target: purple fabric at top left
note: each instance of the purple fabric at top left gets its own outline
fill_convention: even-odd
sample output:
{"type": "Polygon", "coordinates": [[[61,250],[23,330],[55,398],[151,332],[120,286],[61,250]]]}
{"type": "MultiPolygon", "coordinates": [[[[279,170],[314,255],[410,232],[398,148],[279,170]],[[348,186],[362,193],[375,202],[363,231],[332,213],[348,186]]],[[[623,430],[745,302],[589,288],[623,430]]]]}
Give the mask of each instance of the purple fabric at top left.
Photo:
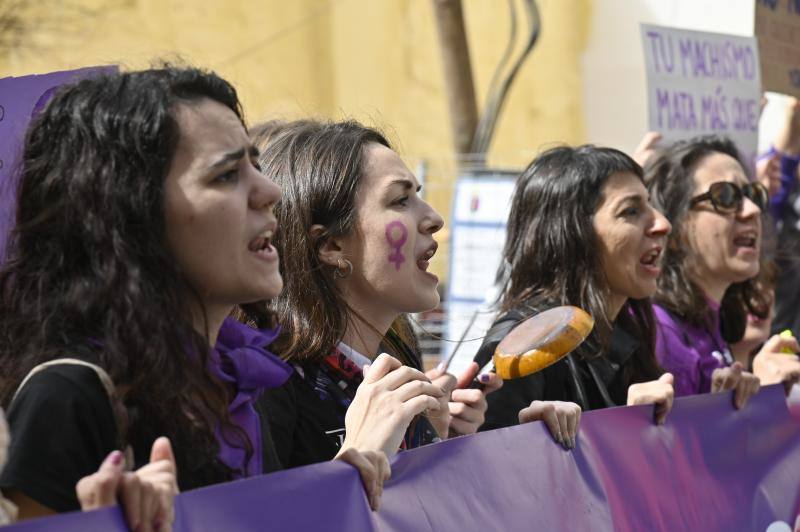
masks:
{"type": "Polygon", "coordinates": [[[17,167],[25,134],[33,115],[46,104],[47,96],[54,93],[54,88],[67,83],[94,76],[116,72],[117,66],[105,66],[19,77],[0,78],[0,264],[4,259],[6,238],[13,225],[14,205],[16,189],[17,167]]]}
{"type": "Polygon", "coordinates": [[[244,430],[252,443],[254,452],[250,460],[245,465],[245,450],[228,443],[218,427],[217,436],[220,446],[220,459],[231,468],[246,472],[246,476],[262,474],[262,450],[260,421],[253,405],[263,390],[280,386],[286,382],[293,371],[291,367],[265,348],[279,335],[279,327],[272,330],[256,330],[231,318],[227,318],[220,329],[215,348],[211,351],[210,370],[221,382],[232,385],[236,389],[236,394],[229,406],[230,419],[244,430]]]}

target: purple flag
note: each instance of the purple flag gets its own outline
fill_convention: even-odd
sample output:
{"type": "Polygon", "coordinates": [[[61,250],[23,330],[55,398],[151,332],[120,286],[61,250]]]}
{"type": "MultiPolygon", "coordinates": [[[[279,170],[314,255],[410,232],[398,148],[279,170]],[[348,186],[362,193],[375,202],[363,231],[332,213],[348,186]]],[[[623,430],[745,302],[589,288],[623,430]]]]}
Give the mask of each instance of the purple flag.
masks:
{"type": "MultiPolygon", "coordinates": [[[[611,531],[744,530],[763,532],[776,520],[791,524],[800,511],[800,424],[790,416],[781,385],[765,387],[742,411],[733,410],[731,392],[678,398],[665,426],[652,424],[652,406],[622,407],[584,413],[575,451],[566,451],[555,444],[541,422],[457,438],[399,454],[393,461],[391,481],[386,485],[380,512],[370,512],[356,471],[343,463],[324,463],[183,493],[177,499],[175,531],[222,530],[436,531],[515,530],[611,531]]],[[[8,531],[125,531],[119,508],[83,513],[73,513],[16,525],[8,531]]]]}
{"type": "Polygon", "coordinates": [[[103,73],[116,71],[116,66],[94,67],[45,74],[20,77],[11,77],[0,79],[0,263],[3,259],[6,239],[13,224],[14,214],[14,203],[16,188],[16,169],[24,136],[33,114],[45,105],[56,88],[61,85],[72,81],[103,73]]]}

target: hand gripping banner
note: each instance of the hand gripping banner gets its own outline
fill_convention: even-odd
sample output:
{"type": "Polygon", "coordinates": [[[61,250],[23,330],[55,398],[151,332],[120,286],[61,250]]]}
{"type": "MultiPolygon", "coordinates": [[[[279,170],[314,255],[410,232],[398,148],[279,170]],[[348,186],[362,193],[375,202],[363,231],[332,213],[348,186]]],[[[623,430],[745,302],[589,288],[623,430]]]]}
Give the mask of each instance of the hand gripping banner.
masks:
{"type": "MultiPolygon", "coordinates": [[[[386,485],[380,511],[371,513],[355,470],[339,462],[325,463],[183,493],[177,497],[175,531],[271,531],[296,530],[425,532],[488,530],[599,531],[744,531],[787,530],[800,511],[800,424],[788,411],[781,385],[766,387],[741,411],[734,410],[730,392],[678,398],[664,426],[653,425],[651,406],[622,407],[585,413],[582,417],[576,450],[567,451],[556,445],[541,422],[457,438],[399,454],[393,461],[391,481],[386,485]]],[[[69,514],[18,524],[8,531],[126,531],[119,508],[69,514]]]]}

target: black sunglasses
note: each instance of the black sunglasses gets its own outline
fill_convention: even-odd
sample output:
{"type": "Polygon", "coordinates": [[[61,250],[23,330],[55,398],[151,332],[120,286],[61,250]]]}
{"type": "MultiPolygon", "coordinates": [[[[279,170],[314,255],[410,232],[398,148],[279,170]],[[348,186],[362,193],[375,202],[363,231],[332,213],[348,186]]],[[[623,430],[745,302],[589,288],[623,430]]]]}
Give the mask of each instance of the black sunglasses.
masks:
{"type": "Polygon", "coordinates": [[[741,187],[734,183],[725,181],[712,183],[709,187],[708,191],[691,199],[690,206],[693,206],[702,201],[710,200],[713,207],[716,212],[726,214],[739,212],[742,207],[743,201],[745,197],[749,199],[764,212],[769,199],[768,190],[761,183],[748,183],[741,187]]]}

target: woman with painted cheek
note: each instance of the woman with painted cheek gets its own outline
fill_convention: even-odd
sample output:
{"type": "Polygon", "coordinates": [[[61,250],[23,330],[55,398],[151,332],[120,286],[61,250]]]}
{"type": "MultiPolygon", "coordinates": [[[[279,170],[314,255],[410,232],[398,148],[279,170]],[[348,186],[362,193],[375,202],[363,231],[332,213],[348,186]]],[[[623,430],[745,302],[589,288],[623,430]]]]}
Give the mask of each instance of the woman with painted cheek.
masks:
{"type": "MultiPolygon", "coordinates": [[[[421,372],[421,360],[402,318],[407,313],[427,310],[438,305],[437,278],[427,270],[437,246],[433,236],[444,224],[440,216],[420,198],[418,182],[380,133],[355,122],[328,123],[303,121],[284,127],[262,147],[261,166],[266,175],[280,184],[285,196],[276,210],[280,228],[276,241],[283,260],[284,291],[271,305],[282,326],[277,349],[297,370],[287,384],[264,395],[263,404],[281,460],[288,467],[323,461],[343,448],[356,444],[365,449],[380,449],[390,454],[447,437],[450,431],[474,432],[482,421],[485,402],[479,390],[463,396],[452,391],[457,379],[448,375],[434,375],[434,382],[421,372]]],[[[490,390],[499,385],[496,378],[490,380],[490,390]]]]}
{"type": "MultiPolygon", "coordinates": [[[[261,389],[284,382],[292,370],[265,349],[272,339],[225,317],[238,305],[274,298],[282,287],[277,255],[269,240],[276,227],[273,207],[280,197],[279,188],[259,173],[234,88],[216,75],[198,70],[167,68],[107,75],[62,88],[31,124],[21,161],[16,220],[0,278],[0,393],[13,436],[0,487],[19,509],[21,519],[120,502],[133,530],[171,529],[175,492],[263,472],[270,441],[261,437],[260,420],[252,404],[261,389]],[[112,497],[98,487],[116,486],[112,497]]],[[[375,498],[387,470],[386,457],[374,452],[365,457],[353,452],[348,459],[360,466],[375,498]]]]}
{"type": "Polygon", "coordinates": [[[648,297],[655,291],[661,253],[671,227],[664,217],[650,206],[639,165],[623,153],[613,149],[583,146],[554,148],[540,155],[520,176],[513,196],[502,265],[498,274],[501,283],[500,314],[475,358],[480,365],[488,361],[501,338],[527,317],[557,305],[573,305],[584,309],[594,317],[595,327],[588,339],[564,359],[530,376],[506,381],[500,390],[490,396],[485,429],[500,427],[543,418],[555,439],[568,448],[574,447],[580,411],[630,404],[656,404],[655,420],[662,424],[672,405],[672,376],[661,369],[655,360],[653,323],[648,297]]]}
{"type": "Polygon", "coordinates": [[[711,136],[677,143],[652,160],[645,171],[653,203],[672,221],[673,229],[664,258],[664,271],[659,280],[654,309],[658,324],[657,354],[662,365],[675,375],[676,394],[683,395],[735,389],[734,404],[740,409],[762,384],[784,382],[789,387],[800,375],[800,363],[795,355],[780,354],[784,347],[796,352],[798,347],[795,339],[770,338],[756,356],[753,363],[754,375],[732,357],[729,346],[743,338],[748,313],[763,319],[769,314],[769,303],[755,285],[755,277],[759,273],[762,233],[762,213],[769,197],[763,185],[749,181],[735,145],[727,139],[711,136]]]}

